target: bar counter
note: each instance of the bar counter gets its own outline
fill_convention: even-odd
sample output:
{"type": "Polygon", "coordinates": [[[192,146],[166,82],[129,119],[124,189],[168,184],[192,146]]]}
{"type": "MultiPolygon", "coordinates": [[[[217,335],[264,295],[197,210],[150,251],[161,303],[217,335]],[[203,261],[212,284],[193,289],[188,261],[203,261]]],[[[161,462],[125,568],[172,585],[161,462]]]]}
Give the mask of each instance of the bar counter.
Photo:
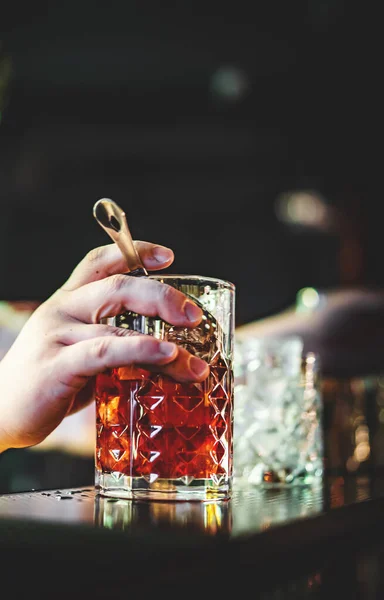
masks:
{"type": "Polygon", "coordinates": [[[228,597],[237,591],[250,593],[256,598],[332,598],[337,589],[342,591],[342,598],[384,598],[384,551],[384,475],[375,472],[367,475],[326,476],[317,486],[280,489],[265,489],[235,484],[232,500],[212,503],[114,500],[100,497],[93,487],[25,492],[0,495],[0,557],[2,586],[12,585],[12,597],[24,597],[35,589],[39,597],[64,598],[100,598],[130,596],[151,598],[163,592],[184,597],[228,597]],[[369,587],[370,595],[362,595],[369,587]]]}

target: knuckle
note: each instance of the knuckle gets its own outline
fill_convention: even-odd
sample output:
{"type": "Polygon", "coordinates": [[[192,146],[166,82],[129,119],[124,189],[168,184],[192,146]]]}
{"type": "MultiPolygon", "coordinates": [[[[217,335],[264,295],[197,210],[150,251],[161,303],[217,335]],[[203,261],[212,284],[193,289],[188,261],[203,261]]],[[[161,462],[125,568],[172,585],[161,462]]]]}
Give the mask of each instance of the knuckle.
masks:
{"type": "Polygon", "coordinates": [[[31,315],[33,314],[34,319],[40,318],[45,319],[50,317],[50,315],[54,315],[58,312],[61,298],[59,298],[58,290],[53,298],[53,296],[49,298],[35,309],[31,315]]]}
{"type": "Polygon", "coordinates": [[[134,344],[134,349],[136,360],[149,364],[158,356],[160,340],[150,335],[132,331],[128,332],[135,337],[134,344]]]}
{"type": "Polygon", "coordinates": [[[143,334],[139,332],[132,331],[129,333],[135,337],[134,343],[135,345],[135,350],[137,354],[141,356],[149,354],[153,352],[158,349],[159,341],[152,336],[147,334],[143,334]]]}
{"type": "Polygon", "coordinates": [[[139,332],[134,331],[124,327],[117,327],[113,329],[113,332],[116,337],[130,337],[139,335],[139,332]]]}
{"type": "Polygon", "coordinates": [[[167,303],[171,303],[173,304],[177,299],[178,293],[176,289],[166,284],[158,284],[161,286],[160,290],[159,290],[162,296],[163,300],[167,303]]]}
{"type": "Polygon", "coordinates": [[[146,336],[142,336],[143,340],[138,340],[140,347],[141,352],[143,353],[145,352],[148,356],[157,355],[159,351],[159,348],[160,340],[150,335],[144,335],[146,336]]]}
{"type": "Polygon", "coordinates": [[[102,339],[97,339],[93,341],[91,348],[91,354],[95,357],[98,362],[103,362],[105,359],[108,353],[109,347],[109,343],[107,339],[104,339],[100,338],[102,339]]]}
{"type": "Polygon", "coordinates": [[[86,256],[86,260],[90,263],[99,262],[104,256],[106,252],[106,251],[105,247],[101,246],[99,247],[94,248],[88,252],[86,256]]]}
{"type": "Polygon", "coordinates": [[[109,283],[112,293],[115,293],[121,291],[125,286],[126,288],[129,284],[129,279],[126,275],[122,274],[114,274],[108,278],[109,283]]]}

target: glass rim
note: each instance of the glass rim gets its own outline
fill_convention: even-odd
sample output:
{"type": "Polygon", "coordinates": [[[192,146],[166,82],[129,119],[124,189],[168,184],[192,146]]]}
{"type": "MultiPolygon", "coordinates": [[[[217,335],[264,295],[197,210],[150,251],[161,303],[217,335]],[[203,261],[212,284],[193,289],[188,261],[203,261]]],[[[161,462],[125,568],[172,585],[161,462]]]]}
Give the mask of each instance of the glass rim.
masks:
{"type": "Polygon", "coordinates": [[[178,274],[166,274],[150,273],[148,278],[170,280],[175,279],[193,283],[204,282],[219,285],[234,292],[235,292],[236,288],[235,284],[229,281],[224,279],[207,276],[200,275],[178,274]]]}

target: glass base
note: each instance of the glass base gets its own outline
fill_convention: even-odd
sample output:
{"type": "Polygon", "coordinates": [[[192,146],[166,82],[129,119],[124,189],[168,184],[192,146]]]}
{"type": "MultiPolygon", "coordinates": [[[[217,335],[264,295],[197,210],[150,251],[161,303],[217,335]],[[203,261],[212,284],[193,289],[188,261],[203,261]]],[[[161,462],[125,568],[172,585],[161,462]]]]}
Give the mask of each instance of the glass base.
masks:
{"type": "Polygon", "coordinates": [[[119,473],[101,473],[96,470],[95,479],[95,487],[100,495],[108,497],[135,500],[188,501],[201,501],[206,502],[220,500],[226,500],[231,497],[232,487],[232,478],[226,478],[224,482],[216,483],[211,479],[194,479],[188,482],[187,478],[171,479],[158,479],[152,482],[140,477],[133,477],[125,476],[119,473]]]}

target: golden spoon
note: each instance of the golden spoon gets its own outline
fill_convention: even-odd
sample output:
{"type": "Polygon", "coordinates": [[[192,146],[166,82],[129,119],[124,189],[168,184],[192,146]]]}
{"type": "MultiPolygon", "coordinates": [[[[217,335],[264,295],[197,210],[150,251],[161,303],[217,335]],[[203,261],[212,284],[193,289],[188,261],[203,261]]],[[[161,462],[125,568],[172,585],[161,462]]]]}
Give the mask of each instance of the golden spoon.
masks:
{"type": "Polygon", "coordinates": [[[96,220],[118,246],[122,253],[127,263],[129,274],[133,276],[148,276],[148,273],[143,264],[133,242],[124,211],[113,201],[106,198],[102,198],[96,202],[93,208],[93,214],[96,220]]]}

